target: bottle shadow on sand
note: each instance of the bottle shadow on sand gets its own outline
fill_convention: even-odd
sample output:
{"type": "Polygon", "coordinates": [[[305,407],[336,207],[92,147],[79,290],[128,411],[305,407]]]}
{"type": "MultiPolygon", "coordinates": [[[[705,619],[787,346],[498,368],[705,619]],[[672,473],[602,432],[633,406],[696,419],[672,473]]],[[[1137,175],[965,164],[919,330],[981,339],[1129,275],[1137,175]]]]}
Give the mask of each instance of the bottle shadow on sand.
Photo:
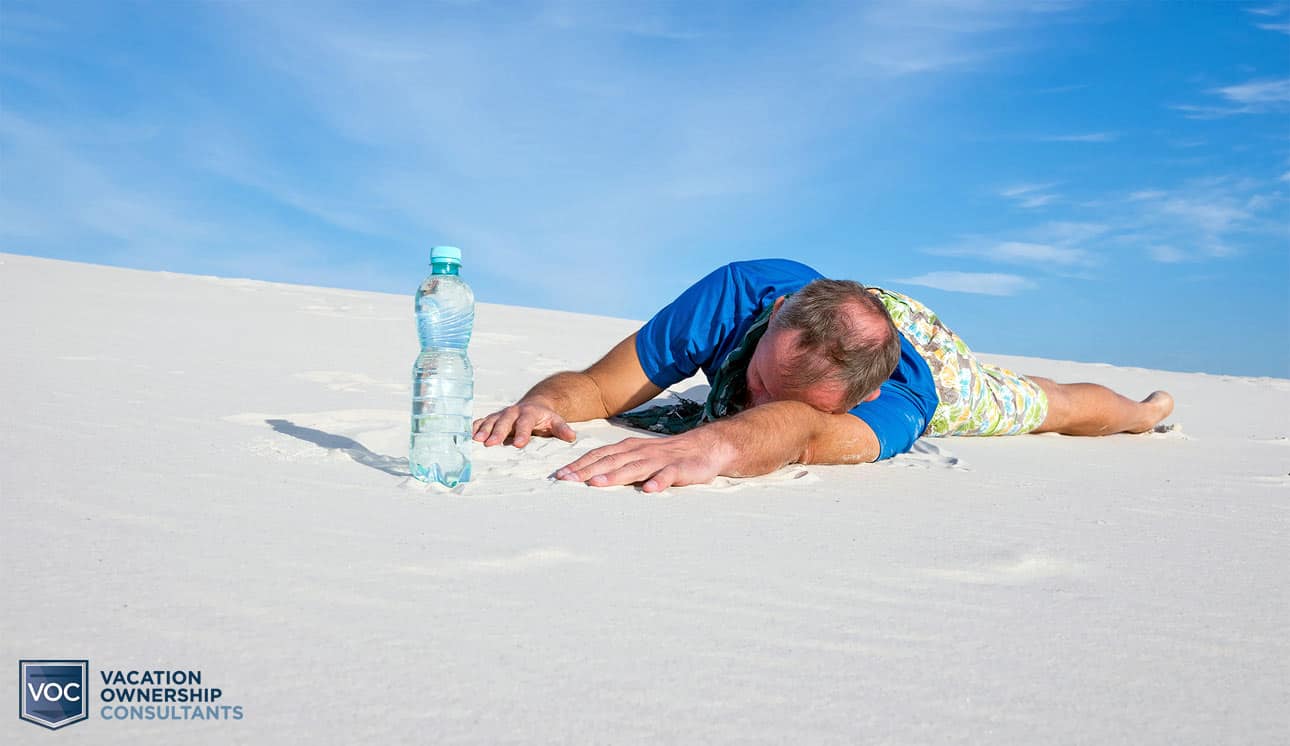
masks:
{"type": "Polygon", "coordinates": [[[275,431],[313,444],[324,449],[343,453],[358,463],[397,477],[411,477],[407,457],[396,458],[376,453],[351,438],[297,425],[287,420],[277,419],[265,419],[266,424],[270,425],[275,431]]]}

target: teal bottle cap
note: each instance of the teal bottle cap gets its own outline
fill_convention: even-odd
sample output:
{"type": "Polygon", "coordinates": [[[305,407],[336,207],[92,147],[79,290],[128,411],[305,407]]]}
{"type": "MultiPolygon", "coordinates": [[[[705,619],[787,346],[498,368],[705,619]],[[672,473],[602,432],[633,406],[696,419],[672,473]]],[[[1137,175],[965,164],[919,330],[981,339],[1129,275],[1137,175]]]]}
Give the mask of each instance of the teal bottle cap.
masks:
{"type": "Polygon", "coordinates": [[[461,263],[462,252],[459,248],[452,246],[434,246],[431,250],[431,263],[437,263],[444,262],[457,264],[461,263]]]}

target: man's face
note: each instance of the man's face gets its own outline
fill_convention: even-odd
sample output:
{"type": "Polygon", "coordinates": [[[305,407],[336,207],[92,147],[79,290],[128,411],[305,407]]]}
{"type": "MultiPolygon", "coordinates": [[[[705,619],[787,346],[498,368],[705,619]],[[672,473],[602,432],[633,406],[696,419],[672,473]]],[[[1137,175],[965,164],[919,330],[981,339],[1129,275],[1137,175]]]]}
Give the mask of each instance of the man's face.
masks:
{"type": "Polygon", "coordinates": [[[801,333],[796,330],[785,330],[772,327],[763,336],[755,349],[746,374],[749,394],[749,406],[757,406],[773,401],[795,400],[808,404],[821,412],[837,414],[846,412],[858,403],[845,400],[845,386],[840,381],[825,379],[804,387],[793,386],[794,371],[806,361],[799,359],[797,340],[801,333]]]}

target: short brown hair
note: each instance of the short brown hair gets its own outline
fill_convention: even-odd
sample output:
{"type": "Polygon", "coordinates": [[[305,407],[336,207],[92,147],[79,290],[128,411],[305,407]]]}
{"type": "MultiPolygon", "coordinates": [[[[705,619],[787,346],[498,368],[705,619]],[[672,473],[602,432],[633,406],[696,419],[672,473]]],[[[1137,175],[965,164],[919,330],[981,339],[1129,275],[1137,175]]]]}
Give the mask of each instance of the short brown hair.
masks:
{"type": "Polygon", "coordinates": [[[895,369],[901,354],[900,337],[882,302],[859,283],[848,280],[817,279],[789,296],[772,318],[772,328],[797,330],[800,334],[798,345],[803,363],[795,377],[797,385],[808,385],[827,378],[845,383],[847,399],[858,403],[887,380],[895,369]]]}

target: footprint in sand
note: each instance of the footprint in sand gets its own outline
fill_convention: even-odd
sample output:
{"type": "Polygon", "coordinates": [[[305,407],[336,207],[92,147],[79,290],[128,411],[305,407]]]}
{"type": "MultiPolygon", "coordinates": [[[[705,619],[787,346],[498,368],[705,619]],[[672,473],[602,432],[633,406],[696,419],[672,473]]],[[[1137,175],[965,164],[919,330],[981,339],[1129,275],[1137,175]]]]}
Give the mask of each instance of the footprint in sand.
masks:
{"type": "Polygon", "coordinates": [[[519,449],[506,445],[485,448],[476,444],[472,451],[472,471],[476,476],[500,479],[517,479],[539,481],[547,479],[555,470],[579,457],[589,449],[586,445],[572,445],[553,438],[535,438],[526,447],[519,449]]]}
{"type": "Polygon", "coordinates": [[[1261,475],[1248,477],[1248,480],[1255,483],[1278,487],[1290,487],[1290,472],[1285,474],[1269,475],[1261,475]]]}
{"type": "Polygon", "coordinates": [[[821,477],[800,465],[790,465],[773,472],[755,477],[738,478],[719,476],[709,484],[688,486],[683,489],[695,492],[722,492],[772,487],[782,488],[790,484],[794,487],[804,487],[819,481],[821,477]]]}
{"type": "Polygon", "coordinates": [[[532,375],[536,375],[544,377],[548,375],[567,370],[571,367],[568,362],[561,359],[553,358],[539,354],[534,361],[528,364],[524,369],[526,374],[532,375]]]}
{"type": "Polygon", "coordinates": [[[1003,552],[984,562],[970,563],[963,567],[929,568],[922,571],[924,575],[949,581],[977,585],[1023,585],[1048,581],[1055,579],[1077,577],[1083,574],[1083,569],[1079,564],[1038,552],[1017,553],[1003,552]]]}
{"type": "Polygon", "coordinates": [[[372,390],[386,391],[395,393],[406,394],[409,389],[407,384],[395,383],[376,379],[364,374],[344,371],[310,371],[294,374],[294,377],[322,385],[334,391],[365,393],[372,390]]]}
{"type": "Polygon", "coordinates": [[[953,469],[968,470],[965,465],[945,447],[923,438],[915,442],[910,452],[904,453],[887,460],[882,464],[888,468],[953,469]]]}
{"type": "Polygon", "coordinates": [[[399,573],[422,576],[459,576],[475,574],[513,574],[530,571],[543,570],[554,567],[598,562],[595,558],[556,547],[542,547],[516,554],[490,557],[466,558],[427,565],[408,565],[396,569],[399,573]]]}
{"type": "Polygon", "coordinates": [[[516,335],[493,332],[475,332],[472,336],[471,340],[473,345],[500,345],[509,347],[522,340],[523,338],[516,335]]]}
{"type": "Polygon", "coordinates": [[[314,303],[298,307],[298,310],[309,314],[321,316],[381,321],[407,321],[407,317],[384,315],[380,313],[374,304],[357,302],[353,303],[333,302],[316,299],[314,303]]]}

